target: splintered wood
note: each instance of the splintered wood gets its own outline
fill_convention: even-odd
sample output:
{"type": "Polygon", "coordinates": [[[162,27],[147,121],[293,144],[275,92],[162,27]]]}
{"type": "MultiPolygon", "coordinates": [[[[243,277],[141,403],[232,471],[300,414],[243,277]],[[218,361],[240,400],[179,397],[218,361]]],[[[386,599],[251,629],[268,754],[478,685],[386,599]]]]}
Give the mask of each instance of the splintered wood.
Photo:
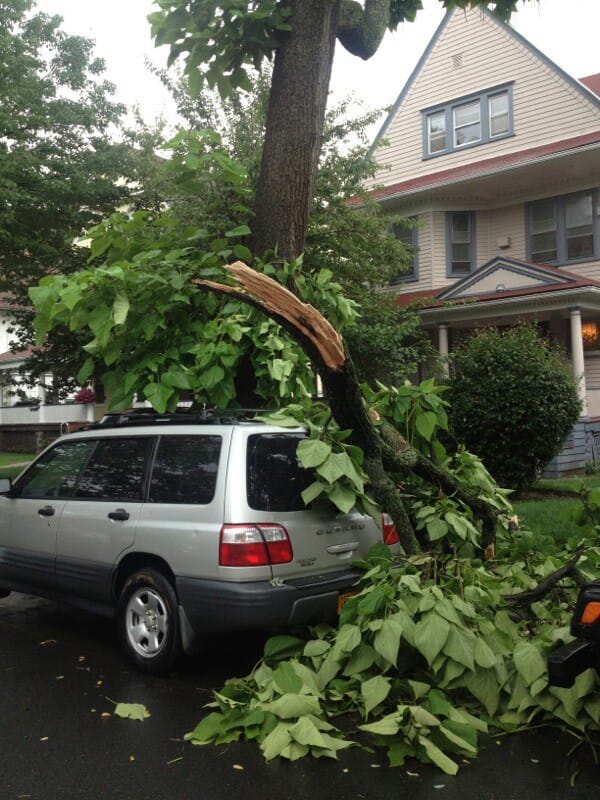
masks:
{"type": "Polygon", "coordinates": [[[303,302],[293,293],[271,278],[238,261],[227,266],[226,270],[235,278],[238,286],[230,286],[206,280],[195,279],[192,283],[219,293],[228,294],[261,309],[269,316],[281,324],[302,342],[308,340],[317,351],[324,365],[331,370],[337,371],[343,367],[346,359],[341,336],[325,318],[311,305],[303,302]]]}

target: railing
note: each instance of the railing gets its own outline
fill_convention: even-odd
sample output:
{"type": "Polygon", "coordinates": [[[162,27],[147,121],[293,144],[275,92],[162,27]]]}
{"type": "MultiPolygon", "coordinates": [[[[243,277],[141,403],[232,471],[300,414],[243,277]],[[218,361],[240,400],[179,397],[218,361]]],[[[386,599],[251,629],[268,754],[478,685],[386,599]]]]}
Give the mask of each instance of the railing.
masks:
{"type": "Polygon", "coordinates": [[[0,425],[17,425],[42,423],[87,422],[93,421],[94,415],[94,404],[67,404],[0,407],[0,425]]]}

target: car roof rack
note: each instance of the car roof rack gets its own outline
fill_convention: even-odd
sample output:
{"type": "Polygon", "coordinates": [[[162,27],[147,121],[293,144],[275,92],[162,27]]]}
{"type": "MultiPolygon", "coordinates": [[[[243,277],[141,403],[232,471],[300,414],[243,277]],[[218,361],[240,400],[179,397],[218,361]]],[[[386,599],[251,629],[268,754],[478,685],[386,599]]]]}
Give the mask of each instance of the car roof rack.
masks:
{"type": "Polygon", "coordinates": [[[79,429],[89,430],[119,427],[135,427],[158,424],[163,425],[187,425],[191,424],[206,425],[234,425],[244,421],[253,421],[258,415],[272,413],[272,410],[264,409],[205,409],[200,410],[183,407],[171,413],[160,413],[151,408],[137,408],[119,412],[109,412],[96,422],[79,429]]]}

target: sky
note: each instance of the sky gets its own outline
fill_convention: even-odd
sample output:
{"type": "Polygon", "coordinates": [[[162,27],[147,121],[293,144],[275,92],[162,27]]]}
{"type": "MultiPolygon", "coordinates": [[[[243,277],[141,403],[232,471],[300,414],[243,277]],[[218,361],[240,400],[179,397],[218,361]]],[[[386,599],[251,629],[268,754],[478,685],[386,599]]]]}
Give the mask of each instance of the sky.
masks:
{"type": "MultiPolygon", "coordinates": [[[[168,51],[164,47],[157,50],[153,47],[146,15],[155,9],[151,0],[37,0],[38,8],[47,13],[58,14],[64,18],[63,28],[68,32],[86,35],[96,41],[96,54],[106,59],[107,76],[117,87],[116,97],[130,107],[138,105],[148,123],[161,114],[174,119],[174,112],[168,96],[159,82],[144,66],[145,59],[149,59],[158,66],[165,66],[168,51]]],[[[341,100],[351,93],[368,108],[381,108],[395,101],[442,18],[444,13],[440,0],[423,0],[423,10],[418,13],[415,22],[401,24],[395,33],[387,35],[375,56],[366,62],[349,55],[338,45],[334,64],[331,88],[334,99],[341,100]]],[[[521,3],[511,22],[522,35],[567,72],[577,78],[600,72],[600,49],[597,44],[600,27],[600,0],[530,0],[521,3]]]]}

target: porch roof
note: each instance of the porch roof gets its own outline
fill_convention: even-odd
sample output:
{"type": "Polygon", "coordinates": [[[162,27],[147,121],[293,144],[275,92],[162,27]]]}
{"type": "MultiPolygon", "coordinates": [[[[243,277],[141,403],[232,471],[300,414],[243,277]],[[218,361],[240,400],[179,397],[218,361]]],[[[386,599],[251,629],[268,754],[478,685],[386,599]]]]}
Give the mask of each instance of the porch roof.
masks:
{"type": "Polygon", "coordinates": [[[419,313],[425,325],[454,321],[483,321],[502,317],[551,312],[566,316],[573,307],[579,307],[583,313],[600,315],[600,282],[550,266],[497,257],[475,271],[450,285],[429,290],[403,293],[397,296],[396,302],[404,307],[420,302],[424,303],[419,313]],[[514,285],[505,287],[500,281],[492,291],[488,287],[506,275],[512,276],[514,285]]]}

